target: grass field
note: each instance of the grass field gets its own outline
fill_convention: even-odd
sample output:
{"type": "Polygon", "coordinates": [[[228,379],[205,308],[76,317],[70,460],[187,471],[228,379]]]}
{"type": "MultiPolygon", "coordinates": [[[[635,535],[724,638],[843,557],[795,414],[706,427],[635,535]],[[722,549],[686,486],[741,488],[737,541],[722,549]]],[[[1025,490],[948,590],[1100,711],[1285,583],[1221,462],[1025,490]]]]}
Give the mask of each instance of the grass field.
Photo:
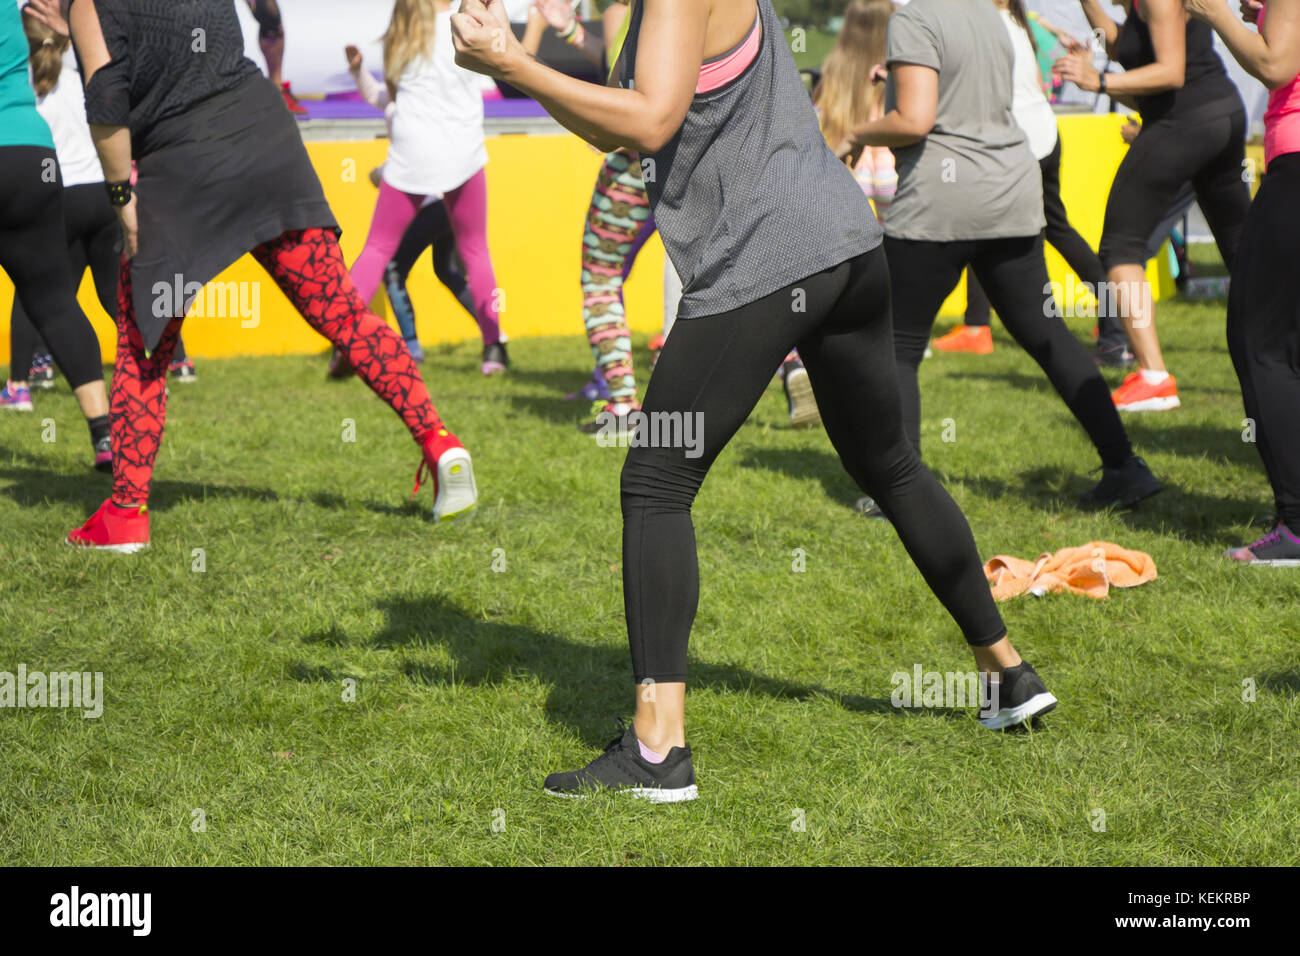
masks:
{"type": "Polygon", "coordinates": [[[552,800],[540,792],[542,774],[588,761],[632,702],[619,573],[618,449],[602,448],[573,428],[582,410],[559,401],[591,368],[582,338],[517,341],[509,378],[481,381],[472,345],[435,350],[424,369],[441,409],[475,454],[483,500],[473,520],[439,527],[406,498],[418,456],[398,421],[357,382],[326,383],[320,357],[200,362],[198,385],[175,387],[153,501],[153,549],[135,557],[79,553],[58,544],[107,495],[108,479],[88,471],[86,434],[66,385],[37,399],[37,413],[0,418],[1,669],[102,671],[106,700],[99,720],[64,710],[0,710],[0,846],[13,864],[1122,864],[1295,864],[1300,858],[1300,718],[1296,572],[1230,568],[1219,551],[1251,538],[1272,504],[1254,448],[1242,441],[1240,398],[1223,345],[1222,305],[1162,305],[1158,321],[1185,403],[1176,413],[1130,419],[1131,436],[1168,489],[1132,514],[1082,515],[1070,505],[1097,464],[1084,437],[1028,359],[999,330],[994,356],[938,356],[923,365],[925,455],[968,514],[983,556],[1037,553],[1104,538],[1153,554],[1161,577],[1101,602],[1061,595],[1003,605],[1012,636],[1062,702],[1036,732],[1001,736],[980,729],[971,710],[896,710],[888,703],[894,671],[968,669],[969,653],[886,525],[853,515],[854,489],[819,431],[790,431],[775,384],[715,468],[696,505],[703,598],[694,634],[689,724],[702,798],[680,806],[552,800]],[[57,442],[42,442],[44,418],[56,421],[57,442]],[[956,442],[939,440],[945,418],[956,422],[956,442]],[[806,571],[792,572],[794,549],[806,551],[806,571]],[[355,442],[341,441],[345,418],[355,421],[355,442]]]}

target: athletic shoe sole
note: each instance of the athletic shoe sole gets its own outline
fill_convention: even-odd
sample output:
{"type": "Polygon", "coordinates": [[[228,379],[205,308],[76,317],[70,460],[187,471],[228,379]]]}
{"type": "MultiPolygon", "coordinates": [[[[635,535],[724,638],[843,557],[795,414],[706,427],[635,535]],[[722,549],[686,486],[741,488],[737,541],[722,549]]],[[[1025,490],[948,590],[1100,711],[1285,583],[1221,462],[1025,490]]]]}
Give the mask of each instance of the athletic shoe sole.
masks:
{"type": "Polygon", "coordinates": [[[1003,730],[1020,724],[1032,718],[1049,712],[1057,707],[1058,701],[1050,692],[1044,692],[1034,696],[1022,704],[1015,707],[1001,709],[991,717],[978,719],[984,727],[991,730],[1003,730]]]}
{"type": "Polygon", "coordinates": [[[1180,399],[1176,396],[1167,396],[1165,397],[1156,397],[1126,404],[1116,406],[1117,410],[1131,412],[1158,411],[1172,410],[1180,407],[1180,399]]]}
{"type": "Polygon", "coordinates": [[[64,544],[82,550],[91,550],[125,554],[134,554],[149,548],[149,543],[131,543],[112,545],[92,545],[82,544],[65,538],[64,544]]]}
{"type": "Polygon", "coordinates": [[[34,411],[34,406],[32,402],[11,402],[0,405],[0,408],[20,412],[30,412],[34,411]]]}
{"type": "Polygon", "coordinates": [[[1229,559],[1235,564],[1245,566],[1290,567],[1300,567],[1300,558],[1286,559],[1261,559],[1257,558],[1247,561],[1239,561],[1231,556],[1237,549],[1231,549],[1223,552],[1223,556],[1229,559]]]}
{"type": "Polygon", "coordinates": [[[438,478],[438,492],[434,507],[434,516],[439,522],[452,520],[473,510],[477,501],[477,491],[471,458],[467,450],[460,448],[453,448],[443,453],[437,464],[438,478]]]}
{"type": "MultiPolygon", "coordinates": [[[[696,784],[684,788],[666,789],[662,788],[640,787],[621,788],[611,791],[618,795],[630,796],[636,799],[643,799],[651,803],[672,803],[692,801],[698,798],[698,792],[696,784]]],[[[569,799],[589,799],[600,791],[586,792],[565,792],[548,789],[544,793],[553,797],[569,799]]]]}
{"type": "Polygon", "coordinates": [[[790,413],[791,426],[798,428],[815,426],[821,424],[821,418],[807,372],[803,369],[796,369],[787,374],[785,382],[791,404],[790,413]]]}

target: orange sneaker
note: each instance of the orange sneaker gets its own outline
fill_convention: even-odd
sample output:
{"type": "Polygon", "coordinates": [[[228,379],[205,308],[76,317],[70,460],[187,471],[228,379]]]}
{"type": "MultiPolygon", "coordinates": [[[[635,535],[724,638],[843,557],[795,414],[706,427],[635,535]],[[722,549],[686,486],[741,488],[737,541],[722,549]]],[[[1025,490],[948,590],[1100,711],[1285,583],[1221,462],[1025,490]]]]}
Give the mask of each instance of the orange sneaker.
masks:
{"type": "Polygon", "coordinates": [[[976,326],[958,325],[948,333],[934,340],[933,347],[943,352],[966,352],[976,354],[991,354],[994,349],[990,326],[976,326]]]}
{"type": "Polygon", "coordinates": [[[111,498],[104,502],[85,524],[67,535],[65,542],[73,546],[131,554],[147,548],[150,542],[150,520],[147,506],[121,507],[113,503],[111,498]]]}
{"type": "Polygon", "coordinates": [[[1139,371],[1129,374],[1118,389],[1113,392],[1112,398],[1117,410],[1130,412],[1171,410],[1180,407],[1175,378],[1171,375],[1157,385],[1149,384],[1139,371]]]}

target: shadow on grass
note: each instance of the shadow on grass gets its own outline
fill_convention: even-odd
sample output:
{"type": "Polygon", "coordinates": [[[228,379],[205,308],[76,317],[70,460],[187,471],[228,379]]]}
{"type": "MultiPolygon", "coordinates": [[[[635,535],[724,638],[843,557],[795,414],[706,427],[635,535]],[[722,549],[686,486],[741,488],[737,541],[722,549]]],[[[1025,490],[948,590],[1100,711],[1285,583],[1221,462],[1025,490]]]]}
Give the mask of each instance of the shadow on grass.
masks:
{"type": "Polygon", "coordinates": [[[1300,671],[1289,670],[1262,675],[1259,680],[1261,686],[1275,693],[1293,697],[1300,697],[1300,671]]]}
{"type": "MultiPolygon", "coordinates": [[[[30,463],[30,467],[0,467],[0,481],[7,479],[15,483],[0,488],[0,492],[23,507],[38,507],[51,500],[80,504],[89,516],[112,491],[112,477],[91,471],[79,474],[67,474],[52,470],[42,461],[22,451],[0,448],[0,456],[12,455],[30,463]]],[[[270,502],[281,500],[281,496],[267,488],[232,485],[218,485],[164,479],[153,481],[149,503],[150,511],[165,512],[177,504],[194,500],[232,498],[270,502]]]]}
{"type": "MultiPolygon", "coordinates": [[[[415,684],[493,686],[502,684],[515,674],[531,674],[550,688],[545,710],[550,719],[573,730],[585,744],[600,746],[607,742],[614,718],[629,711],[631,683],[630,659],[626,648],[586,645],[528,627],[475,617],[442,596],[381,601],[377,606],[388,618],[385,628],[365,644],[371,648],[396,649],[434,644],[445,647],[453,661],[444,667],[407,660],[400,671],[415,684]]],[[[969,719],[966,710],[935,708],[901,711],[893,707],[889,699],[840,694],[817,686],[788,682],[729,665],[691,660],[689,667],[691,688],[749,692],[786,700],[804,700],[824,696],[852,712],[969,719]]],[[[345,675],[301,662],[290,668],[290,676],[300,681],[334,681],[345,675]]],[[[336,627],[304,639],[305,643],[340,647],[351,643],[346,634],[336,627]]]]}
{"type": "MultiPolygon", "coordinates": [[[[1271,510],[1271,504],[1247,497],[1235,497],[1191,491],[1166,481],[1164,490],[1131,509],[1115,512],[1132,529],[1175,535],[1183,539],[1223,547],[1235,545],[1243,531],[1271,510]]],[[[1011,477],[935,472],[946,487],[958,484],[991,501],[1014,497],[1039,510],[1055,512],[1074,507],[1077,497],[1098,481],[1100,476],[1064,468],[1044,466],[1025,470],[1011,477]]],[[[764,449],[747,451],[741,461],[743,467],[766,468],[794,478],[817,478],[829,498],[850,508],[861,493],[841,467],[838,457],[830,451],[764,449]]]]}

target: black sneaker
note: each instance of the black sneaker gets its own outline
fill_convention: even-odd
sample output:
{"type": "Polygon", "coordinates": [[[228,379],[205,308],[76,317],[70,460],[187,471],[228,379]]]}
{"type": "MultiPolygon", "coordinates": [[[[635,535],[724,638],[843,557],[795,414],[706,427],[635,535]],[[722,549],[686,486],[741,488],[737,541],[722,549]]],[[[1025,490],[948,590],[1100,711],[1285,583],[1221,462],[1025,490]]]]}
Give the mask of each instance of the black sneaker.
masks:
{"type": "Polygon", "coordinates": [[[821,419],[807,371],[799,359],[792,359],[782,364],[781,377],[787,401],[789,418],[792,427],[799,428],[821,425],[821,419]]]}
{"type": "Polygon", "coordinates": [[[1103,476],[1100,482],[1078,498],[1079,507],[1089,510],[1099,510],[1117,506],[1129,507],[1162,490],[1163,485],[1151,472],[1142,458],[1132,455],[1123,465],[1115,468],[1103,468],[1103,476]]]}
{"type": "Polygon", "coordinates": [[[1125,345],[1109,347],[1098,345],[1092,352],[1095,363],[1100,367],[1125,369],[1136,365],[1136,355],[1125,345]]]}
{"type": "Polygon", "coordinates": [[[990,680],[988,690],[983,688],[980,693],[990,695],[981,701],[980,722],[985,728],[992,730],[1003,730],[1019,725],[1032,718],[1048,713],[1057,706],[1058,701],[1046,688],[1040,677],[1029,663],[1023,661],[1020,665],[1002,671],[1000,680],[990,680]],[[997,705],[996,711],[991,713],[993,702],[997,705]]]}
{"type": "Polygon", "coordinates": [[[654,803],[668,803],[695,800],[698,795],[689,746],[672,748],[662,764],[651,764],[640,758],[638,741],[632,723],[619,721],[620,736],[615,738],[595,760],[580,770],[547,775],[544,784],[546,793],[556,797],[585,798],[602,791],[607,790],[648,800],[654,803]]]}
{"type": "Polygon", "coordinates": [[[854,512],[867,518],[878,519],[883,519],[886,517],[877,502],[871,496],[864,496],[856,500],[854,507],[854,512]]]}
{"type": "Polygon", "coordinates": [[[510,364],[504,340],[486,345],[483,350],[481,371],[484,376],[502,373],[508,370],[510,364]]]}
{"type": "Polygon", "coordinates": [[[55,388],[55,371],[53,365],[52,357],[46,352],[38,352],[33,357],[27,381],[29,388],[34,389],[48,390],[55,388]]]}
{"type": "Polygon", "coordinates": [[[94,443],[94,461],[93,466],[97,471],[111,473],[113,468],[111,436],[106,435],[94,443]]]}
{"type": "Polygon", "coordinates": [[[1223,555],[1237,563],[1264,566],[1291,567],[1300,567],[1300,539],[1284,523],[1278,522],[1271,533],[1246,546],[1225,551],[1223,555]]]}

